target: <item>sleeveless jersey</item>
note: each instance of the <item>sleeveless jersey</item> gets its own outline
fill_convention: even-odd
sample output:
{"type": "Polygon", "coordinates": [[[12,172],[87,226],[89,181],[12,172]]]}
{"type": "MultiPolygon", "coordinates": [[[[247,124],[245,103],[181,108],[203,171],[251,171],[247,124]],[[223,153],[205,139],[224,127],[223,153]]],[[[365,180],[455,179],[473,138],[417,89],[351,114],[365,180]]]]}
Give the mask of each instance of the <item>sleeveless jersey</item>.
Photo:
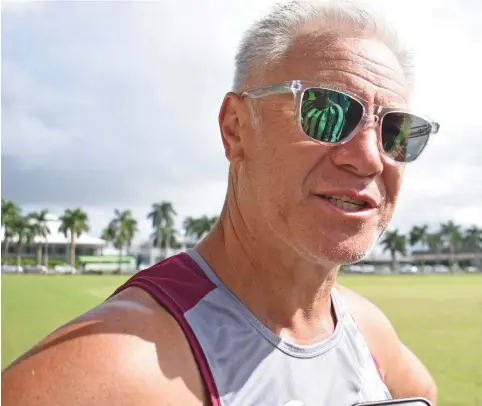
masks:
{"type": "Polygon", "coordinates": [[[337,321],[334,333],[329,338],[312,345],[299,345],[279,337],[266,327],[230,292],[200,255],[195,250],[187,250],[133,276],[116,290],[115,294],[128,287],[139,287],[147,292],[174,317],[182,329],[188,341],[200,372],[212,406],[351,406],[359,402],[391,399],[390,395],[380,376],[376,363],[359,329],[346,307],[340,294],[334,289],[331,294],[332,303],[337,321]]]}

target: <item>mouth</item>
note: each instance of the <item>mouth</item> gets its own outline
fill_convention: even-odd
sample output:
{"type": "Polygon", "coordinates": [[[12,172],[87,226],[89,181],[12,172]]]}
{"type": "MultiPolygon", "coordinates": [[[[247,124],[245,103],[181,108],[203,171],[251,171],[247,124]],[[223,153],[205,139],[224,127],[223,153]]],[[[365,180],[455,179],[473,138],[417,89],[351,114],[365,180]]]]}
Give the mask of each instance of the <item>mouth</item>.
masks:
{"type": "Polygon", "coordinates": [[[317,196],[325,200],[335,207],[344,211],[351,212],[356,212],[365,211],[374,208],[368,201],[364,200],[357,199],[342,195],[327,195],[319,194],[317,196]]]}

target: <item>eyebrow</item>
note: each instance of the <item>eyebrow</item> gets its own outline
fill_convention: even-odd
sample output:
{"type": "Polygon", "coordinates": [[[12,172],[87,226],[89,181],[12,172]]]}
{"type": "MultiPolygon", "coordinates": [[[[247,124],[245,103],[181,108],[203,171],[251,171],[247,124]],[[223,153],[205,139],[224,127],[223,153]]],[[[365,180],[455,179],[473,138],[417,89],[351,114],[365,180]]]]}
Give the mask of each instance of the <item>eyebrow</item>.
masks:
{"type": "MultiPolygon", "coordinates": [[[[386,87],[379,83],[374,83],[364,76],[338,68],[336,69],[326,69],[320,72],[320,77],[317,81],[334,84],[345,90],[355,94],[369,103],[385,106],[386,104],[376,102],[377,96],[383,93],[394,95],[396,100],[394,104],[399,105],[401,104],[408,105],[408,101],[404,94],[401,94],[386,87]],[[374,92],[365,90],[368,87],[374,87],[376,91],[374,92]],[[345,80],[340,77],[340,73],[343,73],[345,80]],[[336,73],[336,77],[332,76],[336,73]]],[[[392,104],[386,107],[394,106],[392,104]]],[[[391,99],[394,97],[387,97],[391,99]]]]}

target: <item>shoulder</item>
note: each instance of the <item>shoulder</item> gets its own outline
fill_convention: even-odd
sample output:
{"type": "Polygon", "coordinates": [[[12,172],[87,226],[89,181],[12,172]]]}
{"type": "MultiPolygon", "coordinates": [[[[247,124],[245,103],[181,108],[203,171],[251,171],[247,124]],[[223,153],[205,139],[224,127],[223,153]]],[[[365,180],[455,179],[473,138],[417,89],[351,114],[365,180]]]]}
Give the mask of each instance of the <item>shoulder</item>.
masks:
{"type": "Polygon", "coordinates": [[[386,366],[390,364],[390,357],[394,355],[394,350],[399,350],[400,342],[394,328],[388,318],[375,304],[352,290],[340,285],[335,286],[343,299],[348,309],[363,335],[374,357],[379,365],[382,376],[386,375],[386,366]]]}
{"type": "Polygon", "coordinates": [[[372,354],[379,366],[380,372],[393,397],[401,397],[420,396],[428,398],[435,406],[437,389],[434,381],[426,368],[417,356],[406,346],[402,343],[388,317],[372,302],[353,291],[337,284],[337,290],[342,297],[365,339],[372,354]]]}
{"type": "Polygon", "coordinates": [[[202,404],[203,386],[187,341],[177,322],[145,292],[137,288],[129,288],[56,330],[5,370],[2,375],[2,400],[13,406],[40,404],[80,406],[95,403],[105,405],[159,405],[176,403],[182,398],[184,404],[202,404]]]}

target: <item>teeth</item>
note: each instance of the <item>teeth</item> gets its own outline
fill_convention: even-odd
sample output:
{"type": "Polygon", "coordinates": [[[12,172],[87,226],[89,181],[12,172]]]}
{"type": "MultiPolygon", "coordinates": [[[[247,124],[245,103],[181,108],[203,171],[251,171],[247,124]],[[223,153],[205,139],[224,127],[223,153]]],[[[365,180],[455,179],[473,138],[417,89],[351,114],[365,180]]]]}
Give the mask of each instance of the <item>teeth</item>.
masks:
{"type": "Polygon", "coordinates": [[[345,210],[359,210],[362,206],[363,208],[363,204],[357,204],[333,198],[330,198],[329,201],[335,206],[345,210]]]}
{"type": "Polygon", "coordinates": [[[334,196],[329,196],[330,200],[336,200],[351,203],[360,206],[365,206],[366,204],[366,202],[359,200],[350,198],[350,197],[339,195],[332,195],[334,196]]]}

